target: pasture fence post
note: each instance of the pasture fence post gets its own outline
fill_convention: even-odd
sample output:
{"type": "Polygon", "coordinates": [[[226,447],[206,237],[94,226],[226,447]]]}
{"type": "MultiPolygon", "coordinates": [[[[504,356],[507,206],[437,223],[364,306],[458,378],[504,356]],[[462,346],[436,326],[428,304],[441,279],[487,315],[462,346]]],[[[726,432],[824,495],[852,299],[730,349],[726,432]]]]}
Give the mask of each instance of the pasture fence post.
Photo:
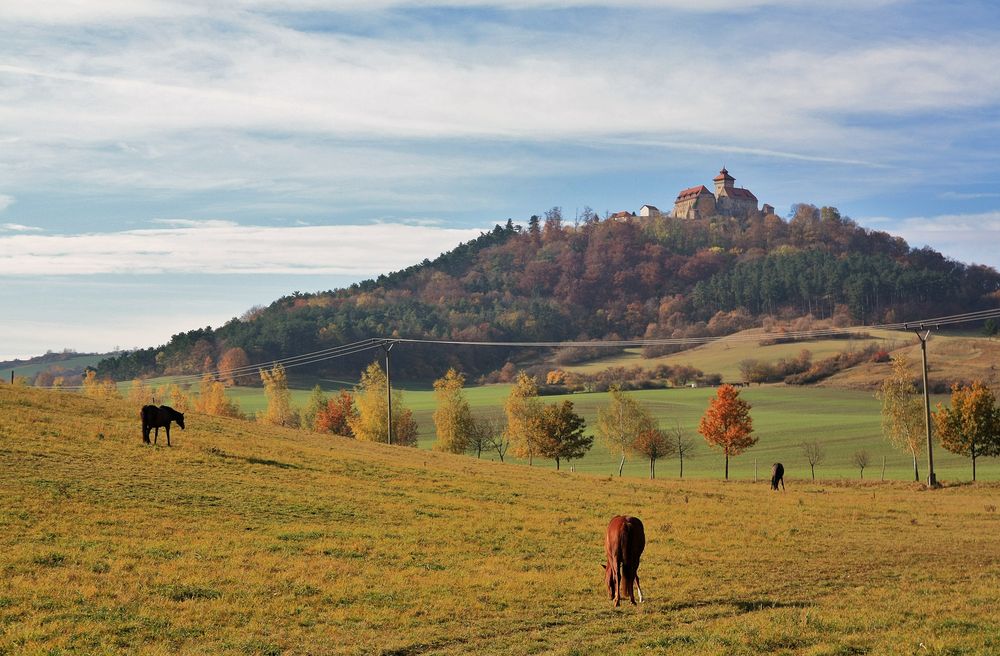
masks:
{"type": "Polygon", "coordinates": [[[757,483],[758,479],[758,467],[757,458],[755,458],[754,461],[754,480],[753,478],[754,483],[757,483]]]}
{"type": "Polygon", "coordinates": [[[13,385],[14,383],[14,377],[15,373],[13,369],[11,371],[10,380],[10,384],[13,385]]]}
{"type": "Polygon", "coordinates": [[[884,481],[886,459],[886,458],[883,454],[882,458],[881,479],[879,480],[884,481]]]}

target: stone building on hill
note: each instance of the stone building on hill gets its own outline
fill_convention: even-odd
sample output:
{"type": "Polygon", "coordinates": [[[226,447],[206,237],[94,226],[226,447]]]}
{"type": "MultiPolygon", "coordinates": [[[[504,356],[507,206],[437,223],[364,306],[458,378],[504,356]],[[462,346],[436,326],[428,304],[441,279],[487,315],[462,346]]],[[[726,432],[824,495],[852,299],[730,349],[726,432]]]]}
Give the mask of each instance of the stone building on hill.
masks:
{"type": "MultiPolygon", "coordinates": [[[[719,215],[739,217],[743,218],[758,211],[758,200],[750,190],[734,185],[735,180],[724,167],[713,180],[715,187],[714,193],[703,185],[689,188],[681,191],[675,200],[673,212],[674,217],[696,219],[719,215]]],[[[773,211],[770,206],[764,205],[764,212],[773,211]]]]}

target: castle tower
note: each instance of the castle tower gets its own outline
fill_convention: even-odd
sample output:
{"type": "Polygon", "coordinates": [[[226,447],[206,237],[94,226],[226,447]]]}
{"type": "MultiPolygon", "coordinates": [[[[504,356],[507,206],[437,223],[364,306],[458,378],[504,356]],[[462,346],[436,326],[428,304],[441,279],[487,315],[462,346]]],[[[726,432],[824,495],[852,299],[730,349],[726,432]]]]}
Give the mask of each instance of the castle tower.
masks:
{"type": "Polygon", "coordinates": [[[725,187],[726,188],[730,189],[734,187],[735,179],[730,175],[725,167],[723,167],[718,175],[713,180],[715,187],[715,194],[717,198],[725,187]]]}

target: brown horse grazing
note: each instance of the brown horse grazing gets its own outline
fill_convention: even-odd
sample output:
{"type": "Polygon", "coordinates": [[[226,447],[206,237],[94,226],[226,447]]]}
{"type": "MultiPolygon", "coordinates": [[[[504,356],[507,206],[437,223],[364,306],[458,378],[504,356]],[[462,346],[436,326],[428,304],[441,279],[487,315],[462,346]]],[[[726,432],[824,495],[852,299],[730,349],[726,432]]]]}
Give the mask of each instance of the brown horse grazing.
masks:
{"type": "Polygon", "coordinates": [[[153,444],[155,444],[158,437],[158,429],[163,426],[166,430],[167,443],[170,447],[170,422],[174,420],[181,429],[185,428],[183,413],[178,412],[169,406],[164,406],[147,405],[142,408],[141,413],[143,436],[143,443],[150,444],[149,434],[151,429],[155,429],[153,444]]]}
{"type": "Polygon", "coordinates": [[[633,582],[638,590],[639,602],[644,601],[637,572],[645,543],[644,526],[638,518],[626,516],[616,516],[611,519],[606,531],[605,546],[607,563],[603,566],[605,570],[606,585],[610,596],[616,607],[620,605],[622,583],[632,604],[637,604],[633,592],[633,582]]]}
{"type": "Polygon", "coordinates": [[[784,468],[781,463],[774,463],[772,467],[771,482],[771,489],[777,491],[779,482],[780,482],[782,491],[784,491],[785,487],[783,482],[784,468]]]}

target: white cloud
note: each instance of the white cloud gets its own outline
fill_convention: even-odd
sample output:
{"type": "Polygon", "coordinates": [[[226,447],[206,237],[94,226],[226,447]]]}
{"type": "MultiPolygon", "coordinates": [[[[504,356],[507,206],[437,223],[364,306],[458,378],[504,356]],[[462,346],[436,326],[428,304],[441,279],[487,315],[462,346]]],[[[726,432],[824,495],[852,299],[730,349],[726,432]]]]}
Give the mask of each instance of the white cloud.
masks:
{"type": "Polygon", "coordinates": [[[33,276],[64,275],[168,273],[232,274],[331,274],[365,276],[396,270],[435,256],[477,236],[480,230],[436,228],[395,223],[356,225],[292,227],[241,226],[225,221],[175,222],[177,227],[69,235],[26,235],[0,236],[0,275],[33,276]]]}
{"type": "Polygon", "coordinates": [[[40,227],[30,226],[14,223],[5,223],[0,225],[0,229],[15,232],[39,232],[44,230],[40,227]]]}
{"type": "MultiPolygon", "coordinates": [[[[936,250],[963,262],[984,264],[1000,269],[1000,253],[995,246],[1000,242],[1000,209],[981,213],[959,214],[948,214],[926,217],[912,217],[894,221],[890,227],[892,232],[901,236],[913,247],[930,245],[936,250]]],[[[873,220],[866,220],[861,223],[871,223],[873,220]]]]}
{"type": "Polygon", "coordinates": [[[0,194],[0,213],[9,207],[15,202],[15,198],[13,196],[2,194],[0,194]]]}
{"type": "MultiPolygon", "coordinates": [[[[6,0],[0,6],[0,19],[36,24],[69,24],[159,18],[222,16],[248,11],[312,11],[367,12],[395,9],[427,8],[431,7],[525,9],[553,9],[579,7],[604,7],[613,8],[642,7],[703,13],[734,12],[741,13],[768,7],[809,7],[808,0],[218,0],[208,3],[198,0],[66,0],[50,3],[40,3],[34,0],[6,0]]],[[[903,0],[840,0],[842,8],[861,8],[899,3],[903,0]]]]}

